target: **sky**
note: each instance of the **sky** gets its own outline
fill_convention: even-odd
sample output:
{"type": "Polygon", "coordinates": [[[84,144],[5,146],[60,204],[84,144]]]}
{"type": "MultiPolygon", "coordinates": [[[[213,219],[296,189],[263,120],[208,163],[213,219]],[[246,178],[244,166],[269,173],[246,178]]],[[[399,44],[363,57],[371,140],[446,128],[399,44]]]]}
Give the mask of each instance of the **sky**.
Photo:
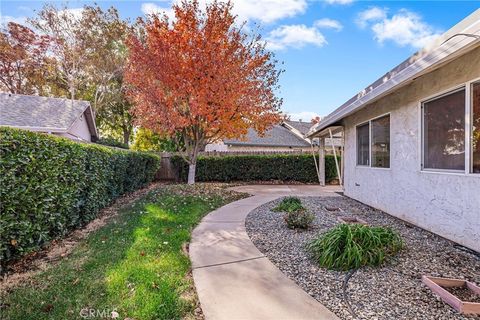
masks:
{"type": "MultiPolygon", "coordinates": [[[[260,30],[263,39],[267,41],[267,48],[275,53],[275,57],[284,64],[278,65],[286,71],[281,75],[279,96],[283,98],[282,110],[296,120],[310,121],[315,115],[325,116],[411,55],[480,7],[479,1],[368,1],[346,0],[233,0],[234,10],[240,21],[246,21],[247,30],[260,30]]],[[[137,17],[160,12],[172,16],[171,3],[180,0],[142,1],[97,1],[100,6],[106,8],[112,6],[117,7],[122,17],[133,20],[137,17]]],[[[42,7],[45,1],[16,1],[0,0],[0,14],[2,23],[10,21],[22,23],[42,7]]],[[[68,4],[73,10],[94,2],[70,0],[68,4]]],[[[210,0],[199,0],[202,4],[210,0]]]]}

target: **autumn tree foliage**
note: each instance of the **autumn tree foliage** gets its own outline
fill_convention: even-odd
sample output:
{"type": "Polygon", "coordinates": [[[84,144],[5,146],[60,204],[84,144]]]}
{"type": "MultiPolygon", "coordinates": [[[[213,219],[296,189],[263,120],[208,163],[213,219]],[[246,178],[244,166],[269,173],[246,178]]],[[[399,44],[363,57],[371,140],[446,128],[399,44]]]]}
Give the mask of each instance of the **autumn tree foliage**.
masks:
{"type": "Polygon", "coordinates": [[[45,76],[46,65],[48,60],[46,54],[49,42],[48,36],[41,36],[37,34],[31,29],[25,26],[11,22],[0,33],[0,88],[8,92],[18,94],[32,94],[40,91],[41,82],[41,78],[45,76]]]}
{"type": "Polygon", "coordinates": [[[188,183],[194,183],[197,156],[207,143],[213,142],[226,138],[238,138],[246,135],[249,128],[253,128],[261,134],[282,119],[279,110],[282,101],[274,94],[278,88],[278,79],[281,71],[276,68],[276,61],[271,53],[267,51],[259,36],[249,37],[236,22],[236,18],[232,13],[232,4],[214,1],[201,11],[198,1],[184,1],[180,4],[172,6],[175,12],[175,21],[169,21],[167,17],[151,16],[145,24],[145,33],[142,37],[133,35],[128,42],[130,54],[125,77],[130,86],[130,96],[134,104],[133,111],[139,125],[157,133],[166,134],[173,139],[182,139],[180,144],[184,146],[183,155],[189,166],[188,183]]]}
{"type": "Polygon", "coordinates": [[[131,104],[125,97],[125,87],[123,76],[127,58],[126,37],[136,28],[136,24],[131,25],[129,20],[121,18],[117,9],[113,7],[103,11],[98,5],[95,6],[85,6],[82,12],[84,23],[89,28],[83,35],[89,44],[89,52],[84,70],[88,76],[91,91],[88,97],[96,111],[98,126],[103,131],[112,132],[121,136],[123,143],[128,145],[133,131],[133,118],[130,112],[131,104]]]}
{"type": "Polygon", "coordinates": [[[133,129],[133,118],[129,111],[131,104],[125,97],[125,88],[123,80],[123,74],[126,62],[127,50],[125,42],[127,37],[136,26],[127,19],[121,19],[118,10],[113,7],[104,10],[96,4],[92,5],[86,5],[80,9],[71,9],[65,4],[60,6],[50,3],[46,3],[34,18],[27,20],[33,27],[50,39],[49,52],[51,59],[51,77],[43,83],[51,90],[50,94],[57,96],[66,96],[72,99],[81,99],[90,101],[96,113],[96,119],[98,128],[108,136],[116,136],[128,145],[133,129]]]}

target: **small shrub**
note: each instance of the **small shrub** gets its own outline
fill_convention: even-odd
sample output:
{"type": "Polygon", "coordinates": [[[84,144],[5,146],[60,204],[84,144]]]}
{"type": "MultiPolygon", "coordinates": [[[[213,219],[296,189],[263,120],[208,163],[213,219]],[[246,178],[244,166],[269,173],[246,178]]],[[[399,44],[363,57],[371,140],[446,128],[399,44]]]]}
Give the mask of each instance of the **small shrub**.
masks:
{"type": "Polygon", "coordinates": [[[344,270],[357,269],[364,266],[378,266],[382,264],[384,260],[396,254],[402,247],[403,243],[399,235],[390,228],[378,227],[373,227],[355,224],[340,224],[312,241],[306,248],[312,255],[314,260],[321,266],[329,269],[344,270]]]}
{"type": "Polygon", "coordinates": [[[273,210],[273,211],[280,212],[294,212],[306,209],[302,206],[300,198],[294,197],[285,197],[273,210]]]}
{"type": "Polygon", "coordinates": [[[297,210],[299,211],[288,212],[284,217],[286,223],[288,228],[293,229],[308,229],[313,221],[315,217],[314,215],[305,210],[297,210]]]}

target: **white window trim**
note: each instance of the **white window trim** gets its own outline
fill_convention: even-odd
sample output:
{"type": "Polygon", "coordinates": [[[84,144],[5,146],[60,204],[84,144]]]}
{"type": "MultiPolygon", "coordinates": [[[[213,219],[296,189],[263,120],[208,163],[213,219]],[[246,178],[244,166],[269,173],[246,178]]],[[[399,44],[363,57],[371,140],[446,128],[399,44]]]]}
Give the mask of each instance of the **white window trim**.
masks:
{"type": "Polygon", "coordinates": [[[480,173],[473,173],[473,151],[471,147],[472,142],[471,139],[471,134],[473,130],[473,108],[471,90],[473,84],[480,82],[480,77],[479,77],[441,91],[424,98],[419,101],[419,115],[420,119],[419,124],[419,156],[420,154],[419,163],[419,171],[422,173],[431,173],[446,174],[477,177],[480,178],[480,173]],[[464,170],[434,169],[428,168],[424,168],[424,119],[423,104],[464,89],[465,90],[465,161],[464,170]]]}
{"type": "Polygon", "coordinates": [[[368,120],[358,124],[355,127],[355,140],[356,168],[366,168],[384,170],[391,170],[391,164],[392,166],[391,157],[391,127],[392,123],[391,118],[391,112],[388,112],[372,118],[368,120]],[[371,147],[372,139],[372,121],[382,118],[388,116],[389,116],[389,133],[390,137],[389,160],[389,168],[381,167],[376,167],[372,166],[372,145],[371,147]],[[358,165],[358,141],[357,128],[364,125],[368,123],[369,129],[369,165],[358,165]]]}
{"type": "MultiPolygon", "coordinates": [[[[368,124],[369,126],[369,136],[370,134],[370,123],[369,121],[365,121],[355,126],[355,154],[356,162],[355,160],[356,166],[356,167],[363,168],[368,168],[370,164],[370,157],[369,160],[369,164],[367,165],[362,165],[358,164],[358,127],[360,127],[368,124]]],[[[370,152],[370,136],[369,138],[369,154],[370,152]]]]}
{"type": "Polygon", "coordinates": [[[468,111],[468,118],[467,116],[468,124],[468,129],[469,127],[467,138],[468,145],[468,149],[469,153],[468,152],[469,164],[465,166],[468,167],[467,171],[467,175],[471,176],[480,177],[480,173],[473,173],[473,152],[472,145],[473,139],[472,141],[473,125],[473,101],[472,88],[474,84],[480,84],[480,77],[469,81],[466,85],[468,89],[469,97],[466,97],[467,101],[466,103],[466,107],[468,111]]]}

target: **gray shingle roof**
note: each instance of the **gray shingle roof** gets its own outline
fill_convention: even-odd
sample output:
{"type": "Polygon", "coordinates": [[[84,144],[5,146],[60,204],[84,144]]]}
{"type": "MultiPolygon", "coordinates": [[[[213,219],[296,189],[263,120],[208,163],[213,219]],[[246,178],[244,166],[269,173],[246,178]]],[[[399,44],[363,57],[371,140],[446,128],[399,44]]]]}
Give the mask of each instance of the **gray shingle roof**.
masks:
{"type": "Polygon", "coordinates": [[[286,123],[298,130],[304,135],[308,132],[313,125],[311,122],[297,121],[286,120],[285,123],[286,123]]]}
{"type": "Polygon", "coordinates": [[[85,101],[74,100],[73,102],[69,99],[22,95],[4,93],[0,93],[0,125],[5,126],[33,128],[40,128],[51,129],[52,132],[59,131],[66,131],[85,110],[89,107],[89,103],[85,101]]]}
{"type": "Polygon", "coordinates": [[[288,129],[280,125],[275,125],[273,128],[266,132],[264,136],[262,137],[257,134],[255,130],[251,129],[249,130],[245,141],[234,139],[227,139],[223,142],[228,145],[260,146],[270,146],[293,147],[305,147],[310,145],[306,141],[297,136],[288,129]]]}

